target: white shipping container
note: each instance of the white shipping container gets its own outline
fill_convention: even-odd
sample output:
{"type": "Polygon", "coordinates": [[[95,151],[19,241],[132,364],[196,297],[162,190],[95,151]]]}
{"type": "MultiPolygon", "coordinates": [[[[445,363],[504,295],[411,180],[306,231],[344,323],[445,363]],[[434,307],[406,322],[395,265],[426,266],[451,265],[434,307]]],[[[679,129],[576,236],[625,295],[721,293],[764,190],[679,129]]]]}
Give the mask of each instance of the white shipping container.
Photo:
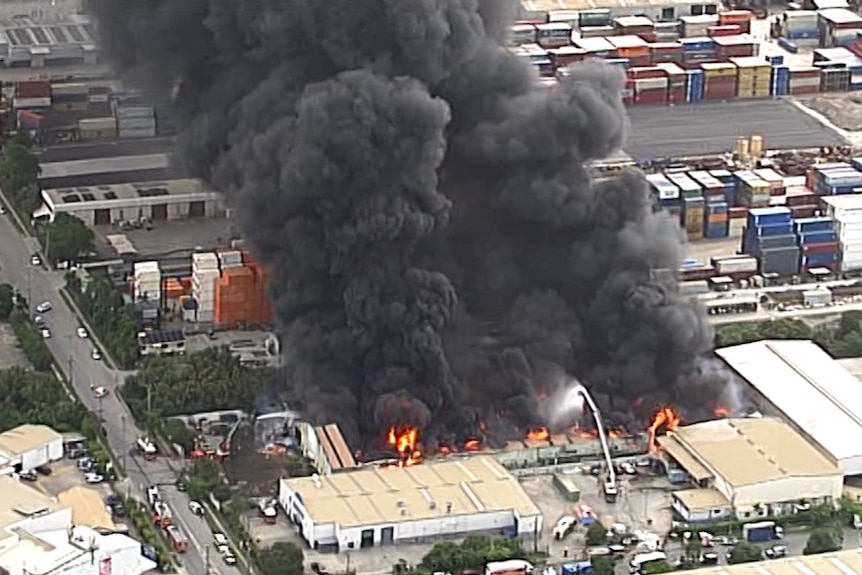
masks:
{"type": "Polygon", "coordinates": [[[155,113],[154,108],[150,106],[123,106],[117,105],[115,114],[118,119],[145,118],[155,118],[155,113]]]}
{"type": "Polygon", "coordinates": [[[635,92],[639,92],[652,89],[666,89],[668,86],[668,78],[647,78],[645,79],[639,79],[634,81],[635,92]]]}
{"type": "Polygon", "coordinates": [[[214,252],[204,252],[200,253],[196,253],[192,254],[192,262],[193,266],[212,269],[217,268],[218,262],[218,258],[214,252]]]}
{"type": "Polygon", "coordinates": [[[51,108],[51,97],[45,97],[43,98],[14,98],[13,103],[13,108],[16,109],[51,108]]]}
{"type": "Polygon", "coordinates": [[[223,252],[219,252],[218,255],[220,265],[222,268],[227,267],[241,267],[243,264],[242,254],[238,251],[227,251],[223,252]]]}
{"type": "Polygon", "coordinates": [[[82,119],[78,121],[78,126],[79,130],[95,130],[93,131],[113,130],[117,129],[116,119],[112,117],[106,117],[102,118],[94,118],[82,119]]]}
{"type": "Polygon", "coordinates": [[[103,94],[93,94],[89,95],[88,100],[91,103],[108,103],[110,100],[110,94],[105,93],[103,94]]]}
{"type": "Polygon", "coordinates": [[[122,131],[128,131],[152,129],[154,130],[156,126],[156,122],[154,118],[130,118],[128,119],[118,119],[117,122],[118,129],[122,131]]]}
{"type": "Polygon", "coordinates": [[[126,140],[139,139],[154,138],[156,134],[154,129],[137,129],[133,130],[118,130],[118,137],[121,139],[128,139],[126,140]]]}
{"type": "Polygon", "coordinates": [[[716,261],[715,266],[717,272],[722,275],[734,273],[739,273],[756,272],[758,268],[758,262],[756,258],[752,257],[740,257],[738,258],[729,258],[716,261]]]}
{"type": "Polygon", "coordinates": [[[89,95],[89,88],[86,84],[80,83],[68,83],[64,84],[51,84],[51,92],[53,96],[70,96],[89,95]]]}
{"type": "Polygon", "coordinates": [[[820,87],[820,78],[816,77],[811,78],[803,78],[791,79],[789,84],[791,89],[795,88],[814,87],[820,87]]]}

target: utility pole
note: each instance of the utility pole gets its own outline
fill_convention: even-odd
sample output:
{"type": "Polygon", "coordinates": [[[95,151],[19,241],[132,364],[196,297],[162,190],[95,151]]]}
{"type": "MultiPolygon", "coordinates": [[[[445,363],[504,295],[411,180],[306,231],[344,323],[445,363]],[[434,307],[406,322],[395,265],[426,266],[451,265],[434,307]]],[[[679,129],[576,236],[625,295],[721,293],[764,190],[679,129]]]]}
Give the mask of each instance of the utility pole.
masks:
{"type": "Polygon", "coordinates": [[[98,397],[98,413],[100,422],[104,422],[103,413],[103,396],[98,397]]]}
{"type": "Polygon", "coordinates": [[[148,416],[151,415],[152,407],[152,388],[151,390],[152,384],[148,382],[147,387],[147,412],[148,416]]]}
{"type": "Polygon", "coordinates": [[[206,544],[205,549],[205,574],[208,575],[210,574],[210,546],[206,544]]]}
{"type": "Polygon", "coordinates": [[[68,367],[69,387],[73,387],[74,383],[73,366],[73,356],[70,354],[68,358],[68,367]]]}
{"type": "Polygon", "coordinates": [[[122,433],[121,438],[122,448],[120,453],[121,455],[121,463],[124,473],[126,468],[126,419],[124,414],[121,414],[121,421],[122,433]]]}

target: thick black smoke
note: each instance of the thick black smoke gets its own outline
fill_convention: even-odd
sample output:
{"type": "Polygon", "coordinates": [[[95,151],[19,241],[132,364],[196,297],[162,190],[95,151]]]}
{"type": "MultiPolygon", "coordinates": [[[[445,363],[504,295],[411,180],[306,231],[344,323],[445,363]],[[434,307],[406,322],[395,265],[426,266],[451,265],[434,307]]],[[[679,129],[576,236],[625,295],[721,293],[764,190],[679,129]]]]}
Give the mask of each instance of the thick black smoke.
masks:
{"type": "Polygon", "coordinates": [[[273,292],[286,355],[285,386],[312,419],[338,421],[350,441],[381,437],[390,424],[416,424],[430,441],[459,441],[478,432],[480,421],[525,427],[539,423],[539,398],[573,375],[590,387],[609,414],[628,414],[635,398],[650,403],[686,400],[687,382],[698,383],[697,356],[709,348],[709,333],[698,312],[680,300],[675,287],[651,278],[651,269],[675,267],[682,255],[679,228],[654,211],[643,178],[633,173],[602,181],[591,180],[585,164],[622,146],[627,127],[617,71],[597,65],[584,65],[552,91],[539,91],[529,66],[502,47],[516,6],[511,0],[92,0],[106,54],[129,79],[172,101],[181,127],[178,158],[230,196],[259,257],[273,268],[273,292]]]}

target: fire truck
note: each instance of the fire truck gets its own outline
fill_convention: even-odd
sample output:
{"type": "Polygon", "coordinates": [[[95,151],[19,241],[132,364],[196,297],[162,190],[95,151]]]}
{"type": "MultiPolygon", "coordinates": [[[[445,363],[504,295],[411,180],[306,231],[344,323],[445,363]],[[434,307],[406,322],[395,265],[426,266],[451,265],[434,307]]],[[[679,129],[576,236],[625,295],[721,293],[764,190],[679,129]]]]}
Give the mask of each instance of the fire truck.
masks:
{"type": "Polygon", "coordinates": [[[151,461],[155,460],[158,454],[158,450],[155,444],[147,437],[144,436],[137,439],[135,446],[135,450],[138,455],[142,455],[147,461],[151,461]]]}
{"type": "Polygon", "coordinates": [[[153,515],[153,523],[162,529],[166,529],[173,525],[172,512],[166,503],[159,501],[157,501],[154,506],[153,515]]]}
{"type": "Polygon", "coordinates": [[[179,553],[186,553],[188,546],[188,539],[176,525],[170,525],[165,528],[166,534],[171,546],[172,551],[179,553]]]}

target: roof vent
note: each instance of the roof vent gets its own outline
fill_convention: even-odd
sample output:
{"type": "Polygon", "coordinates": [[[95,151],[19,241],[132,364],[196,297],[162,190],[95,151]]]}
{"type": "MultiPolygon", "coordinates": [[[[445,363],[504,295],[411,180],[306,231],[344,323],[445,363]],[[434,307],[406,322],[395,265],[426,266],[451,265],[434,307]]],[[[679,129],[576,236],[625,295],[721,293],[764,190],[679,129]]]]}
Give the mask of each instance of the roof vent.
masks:
{"type": "Polygon", "coordinates": [[[403,516],[407,516],[408,512],[408,510],[403,508],[400,511],[400,515],[403,516]]]}
{"type": "Polygon", "coordinates": [[[429,502],[429,507],[431,510],[435,510],[437,506],[436,507],[436,502],[432,500],[432,501],[429,502]]]}
{"type": "Polygon", "coordinates": [[[405,508],[406,506],[406,501],[401,499],[400,498],[397,502],[397,507],[400,508],[405,508]]]}

